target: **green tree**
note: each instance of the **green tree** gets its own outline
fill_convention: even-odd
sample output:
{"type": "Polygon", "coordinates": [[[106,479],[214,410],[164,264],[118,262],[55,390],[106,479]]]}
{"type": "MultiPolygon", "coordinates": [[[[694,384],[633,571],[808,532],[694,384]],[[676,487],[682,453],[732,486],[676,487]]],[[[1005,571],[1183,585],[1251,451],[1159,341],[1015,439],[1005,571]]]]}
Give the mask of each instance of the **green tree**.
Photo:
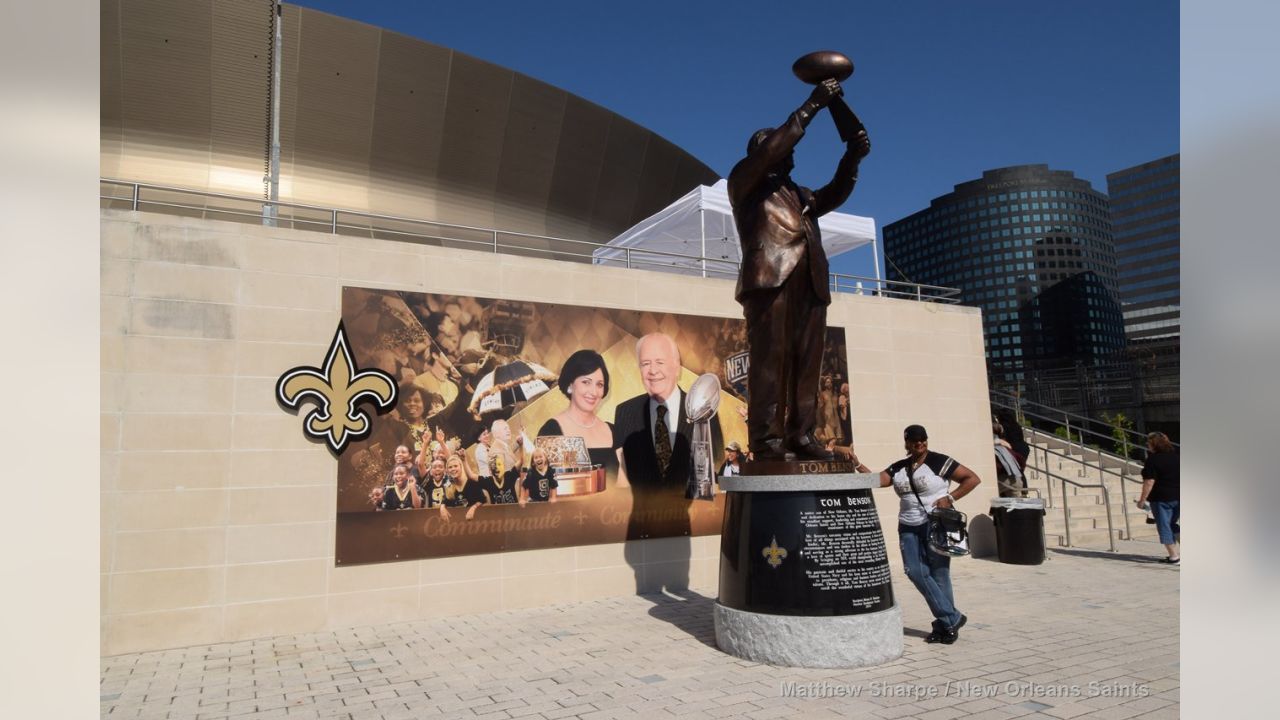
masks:
{"type": "Polygon", "coordinates": [[[1134,428],[1134,423],[1122,412],[1117,412],[1113,416],[1104,412],[1102,416],[1104,421],[1109,425],[1111,430],[1110,434],[1114,441],[1113,449],[1115,453],[1127,458],[1131,457],[1132,453],[1137,449],[1130,437],[1131,432],[1134,428]]]}
{"type": "Polygon", "coordinates": [[[1057,426],[1054,431],[1054,435],[1058,437],[1070,441],[1068,442],[1081,443],[1082,441],[1082,435],[1077,431],[1072,430],[1070,431],[1064,426],[1057,426]]]}
{"type": "Polygon", "coordinates": [[[1054,431],[1055,436],[1094,450],[1102,450],[1096,443],[1086,443],[1081,432],[1073,429],[1069,431],[1065,426],[1057,426],[1054,431]]]}

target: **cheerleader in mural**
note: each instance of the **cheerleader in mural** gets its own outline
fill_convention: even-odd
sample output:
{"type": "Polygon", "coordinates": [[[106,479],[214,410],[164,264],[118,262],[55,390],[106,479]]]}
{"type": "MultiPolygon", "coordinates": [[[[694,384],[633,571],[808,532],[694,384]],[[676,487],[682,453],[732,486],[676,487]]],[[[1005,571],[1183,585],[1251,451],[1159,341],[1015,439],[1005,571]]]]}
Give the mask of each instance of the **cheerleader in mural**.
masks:
{"type": "Polygon", "coordinates": [[[453,455],[448,460],[445,468],[449,483],[445,489],[444,504],[440,506],[440,513],[443,520],[448,521],[452,519],[449,508],[466,508],[465,519],[472,520],[478,508],[490,501],[488,496],[477,481],[469,481],[461,459],[458,455],[453,455]]]}
{"type": "Polygon", "coordinates": [[[529,470],[522,482],[521,493],[521,505],[530,502],[556,502],[558,483],[555,476],[555,469],[550,465],[546,452],[541,448],[535,448],[532,453],[532,458],[529,470]]]}
{"type": "Polygon", "coordinates": [[[377,509],[383,511],[414,509],[422,507],[422,502],[417,490],[417,485],[411,479],[408,464],[399,464],[392,470],[393,483],[385,488],[383,492],[381,502],[377,509]]]}

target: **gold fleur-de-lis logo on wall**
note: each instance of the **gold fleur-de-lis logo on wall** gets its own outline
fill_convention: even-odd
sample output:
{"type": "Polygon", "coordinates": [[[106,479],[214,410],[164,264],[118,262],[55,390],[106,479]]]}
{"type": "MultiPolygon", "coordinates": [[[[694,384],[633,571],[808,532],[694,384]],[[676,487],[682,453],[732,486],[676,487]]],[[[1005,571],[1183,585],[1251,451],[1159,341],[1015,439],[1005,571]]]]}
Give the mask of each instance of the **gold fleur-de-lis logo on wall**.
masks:
{"type": "Polygon", "coordinates": [[[378,369],[359,370],[350,351],[343,325],[340,321],[322,369],[309,366],[299,366],[288,371],[277,380],[276,391],[277,401],[284,408],[296,414],[302,402],[311,402],[316,406],[304,418],[303,431],[311,441],[325,443],[333,453],[340,455],[350,443],[367,437],[372,431],[372,420],[366,411],[358,408],[361,403],[373,403],[379,416],[394,408],[397,392],[395,381],[387,374],[378,369]]]}
{"type": "Polygon", "coordinates": [[[776,540],[776,536],[774,536],[769,546],[763,549],[762,554],[766,559],[767,564],[776,569],[788,555],[786,548],[779,547],[776,540]]]}

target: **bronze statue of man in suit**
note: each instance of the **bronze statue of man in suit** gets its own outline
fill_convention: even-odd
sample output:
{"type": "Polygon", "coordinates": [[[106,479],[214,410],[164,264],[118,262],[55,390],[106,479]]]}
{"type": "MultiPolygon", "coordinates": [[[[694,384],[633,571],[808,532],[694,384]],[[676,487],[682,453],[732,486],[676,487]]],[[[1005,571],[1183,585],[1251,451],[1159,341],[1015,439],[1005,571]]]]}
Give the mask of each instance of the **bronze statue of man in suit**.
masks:
{"type": "Polygon", "coordinates": [[[853,190],[860,161],[871,151],[865,129],[838,126],[847,115],[832,114],[843,137],[850,138],[831,183],[814,191],[797,185],[788,175],[794,166],[793,151],[814,115],[843,93],[839,81],[831,79],[819,82],[808,99],[781,127],[757,131],[748,143],[747,156],[730,171],[728,191],[742,248],[742,265],[734,298],[744,307],[750,349],[748,379],[748,431],[751,450],[756,460],[781,460],[790,451],[799,459],[832,459],[832,454],[815,439],[816,403],[825,337],[826,307],[831,303],[827,262],[816,219],[843,204],[853,190]]]}

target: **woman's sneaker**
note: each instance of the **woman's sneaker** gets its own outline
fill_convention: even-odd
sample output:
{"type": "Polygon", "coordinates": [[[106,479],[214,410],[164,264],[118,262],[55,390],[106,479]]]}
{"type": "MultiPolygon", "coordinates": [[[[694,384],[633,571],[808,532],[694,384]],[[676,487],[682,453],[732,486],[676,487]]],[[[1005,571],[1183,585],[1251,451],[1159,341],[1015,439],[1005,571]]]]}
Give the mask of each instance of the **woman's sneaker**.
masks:
{"type": "Polygon", "coordinates": [[[1167,557],[1159,561],[1164,564],[1176,565],[1180,565],[1180,557],[1176,558],[1169,558],[1167,557]]]}

